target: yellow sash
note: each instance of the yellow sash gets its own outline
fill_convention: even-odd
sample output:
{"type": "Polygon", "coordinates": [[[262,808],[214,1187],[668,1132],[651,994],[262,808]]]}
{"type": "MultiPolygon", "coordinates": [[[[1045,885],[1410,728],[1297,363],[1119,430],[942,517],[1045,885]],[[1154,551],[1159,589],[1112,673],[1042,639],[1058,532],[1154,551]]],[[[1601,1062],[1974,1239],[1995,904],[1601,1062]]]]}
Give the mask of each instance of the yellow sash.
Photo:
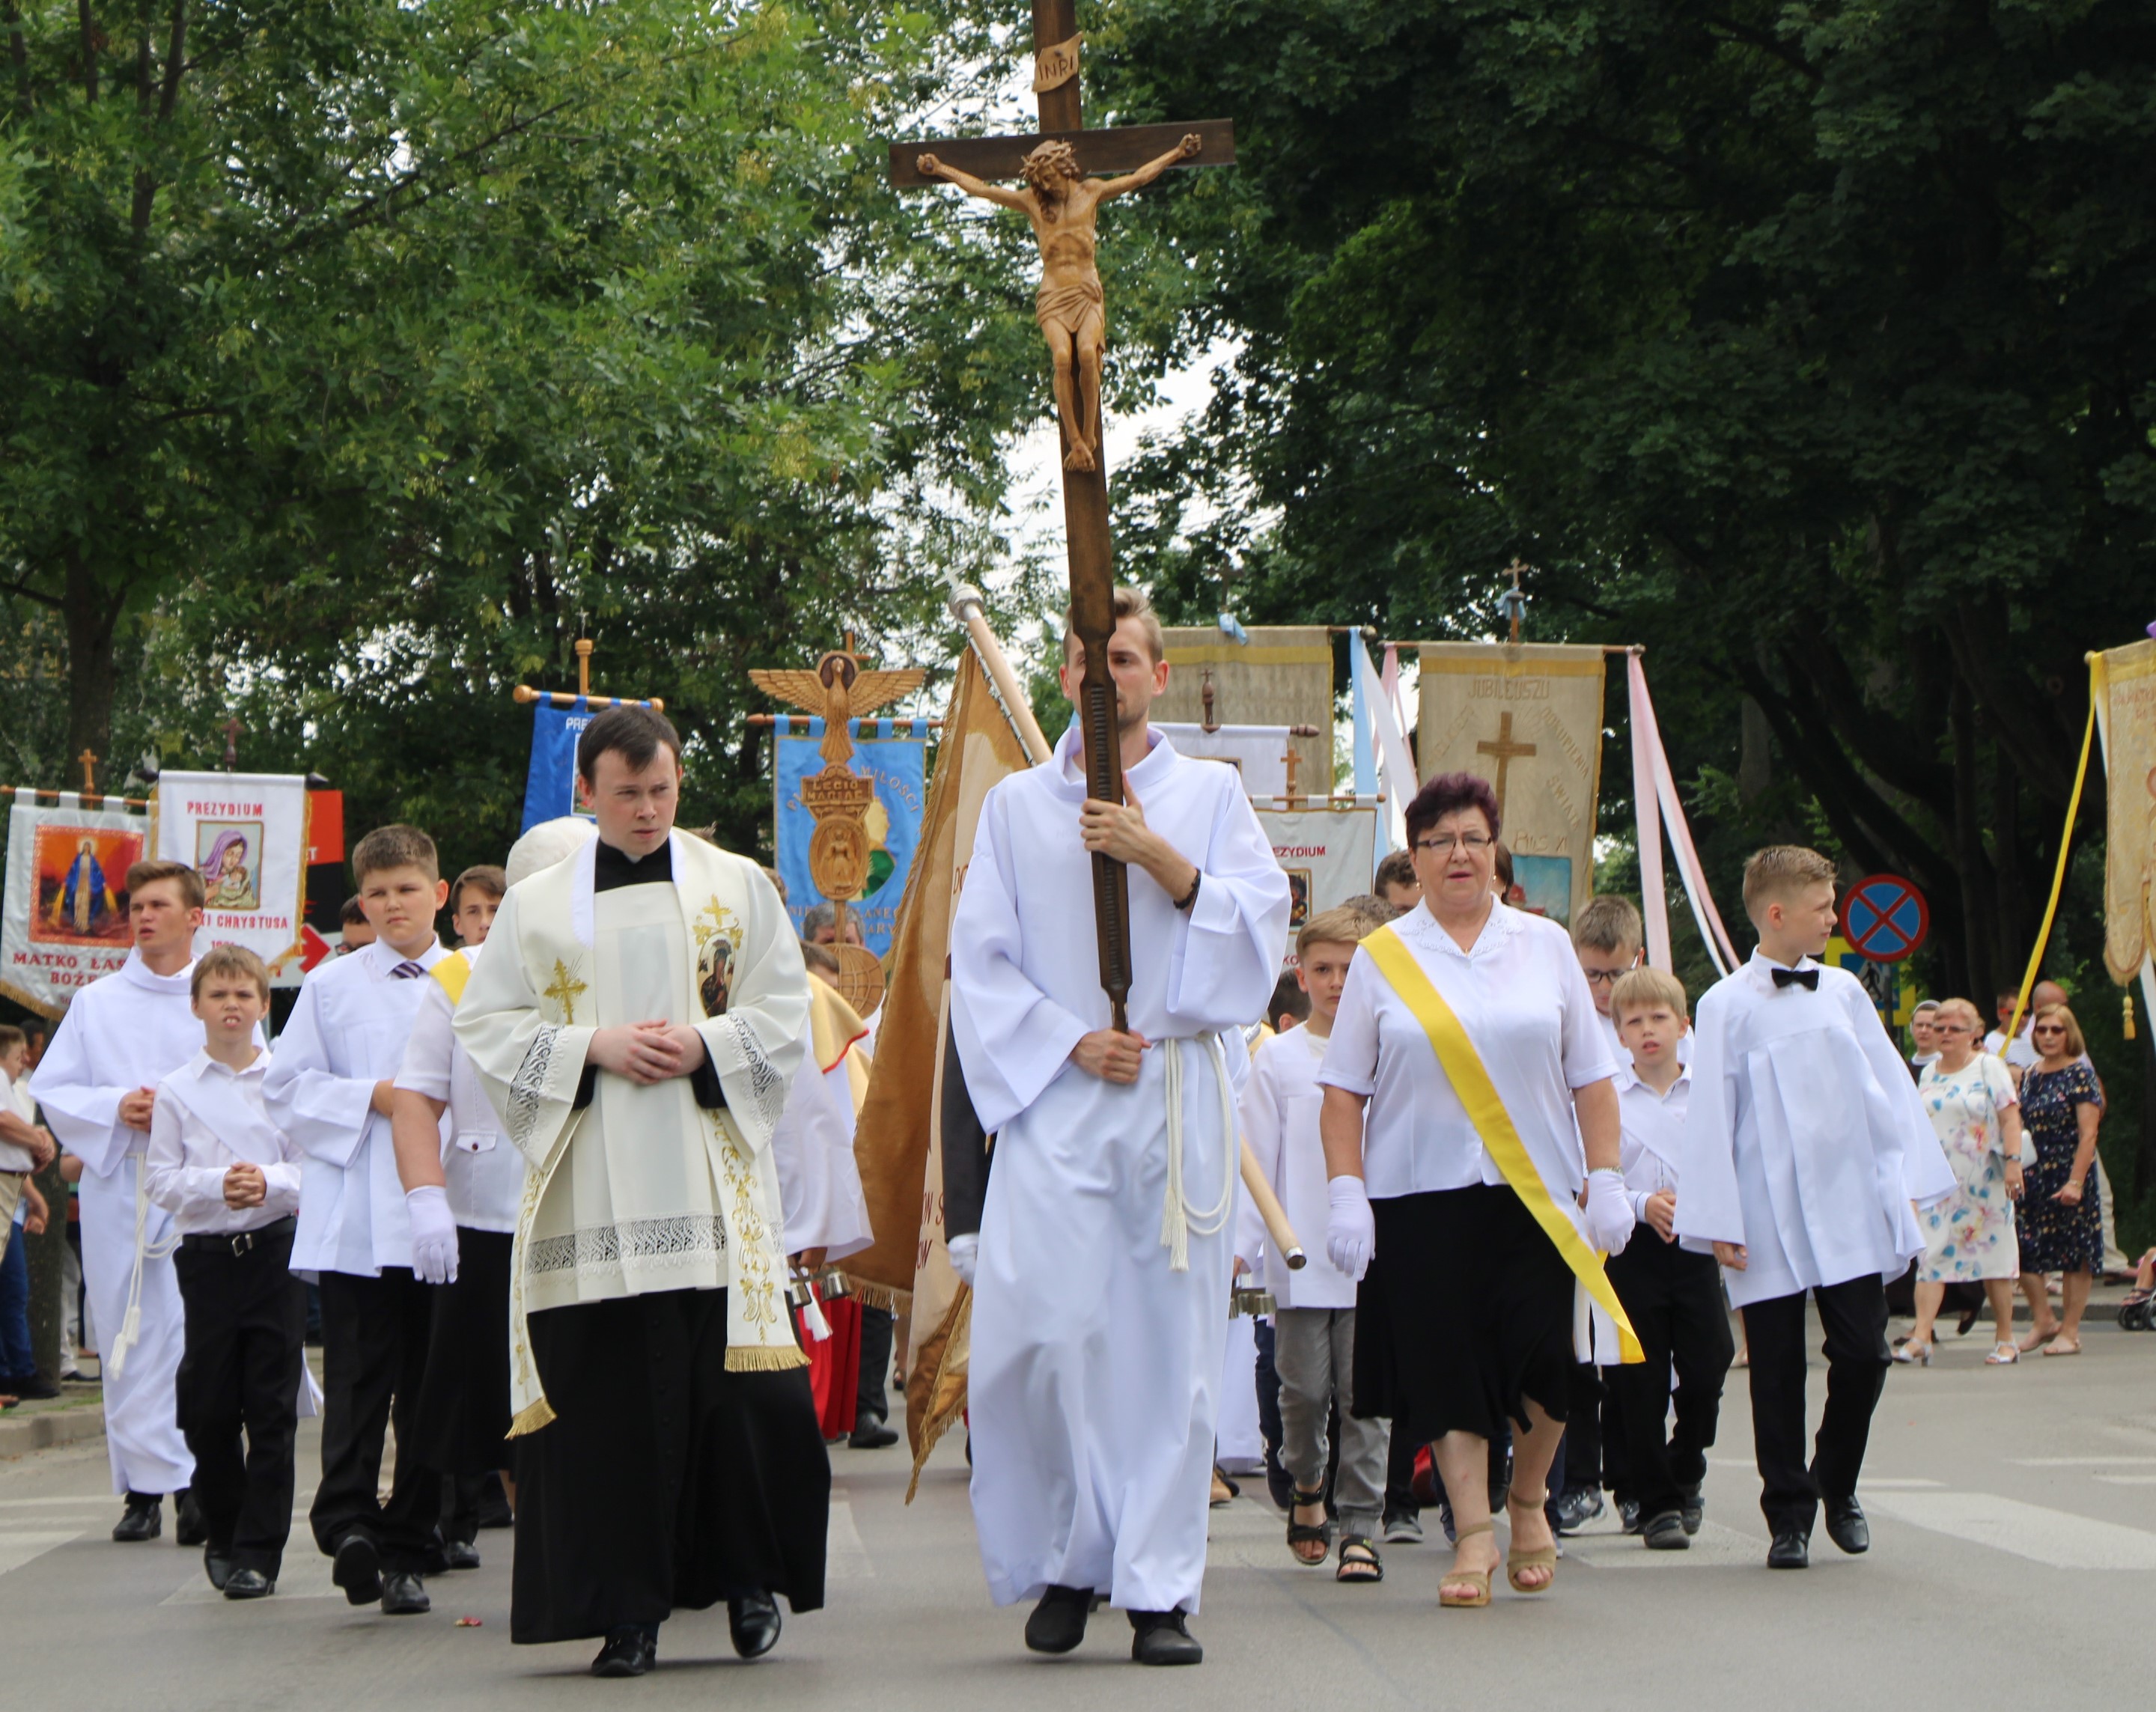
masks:
{"type": "Polygon", "coordinates": [[[429,972],[448,995],[453,1007],[460,1001],[463,991],[471,973],[471,966],[466,955],[461,950],[440,959],[429,972]]]}
{"type": "Polygon", "coordinates": [[[1590,1248],[1567,1213],[1556,1204],[1493,1084],[1481,1056],[1459,1019],[1398,934],[1382,927],[1360,942],[1378,971],[1424,1028],[1440,1065],[1492,1160],[1593,1299],[1608,1313],[1617,1326],[1622,1363],[1643,1362],[1643,1351],[1618,1296],[1605,1275],[1603,1255],[1590,1248]]]}

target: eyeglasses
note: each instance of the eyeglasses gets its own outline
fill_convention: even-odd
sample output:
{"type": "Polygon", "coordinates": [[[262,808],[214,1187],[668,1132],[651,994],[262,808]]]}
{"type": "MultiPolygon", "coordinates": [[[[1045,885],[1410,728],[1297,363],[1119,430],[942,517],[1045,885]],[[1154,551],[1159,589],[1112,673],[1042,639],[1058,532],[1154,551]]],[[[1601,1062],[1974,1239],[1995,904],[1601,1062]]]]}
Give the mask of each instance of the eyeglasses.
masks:
{"type": "Polygon", "coordinates": [[[2050,1034],[2064,1035],[2066,1032],[2062,1025],[2039,1025],[2034,1028],[2033,1033],[2039,1036],[2050,1034]]]}
{"type": "Polygon", "coordinates": [[[1623,974],[1629,971],[1622,970],[1609,970],[1584,969],[1584,974],[1590,987],[1605,985],[1613,987],[1623,974]]]}
{"type": "Polygon", "coordinates": [[[1495,841],[1485,834],[1469,832],[1453,834],[1440,834],[1417,840],[1414,844],[1416,848],[1450,853],[1455,848],[1464,848],[1471,856],[1478,855],[1490,848],[1495,841]]]}
{"type": "Polygon", "coordinates": [[[1967,1025],[1950,1023],[1933,1022],[1929,1025],[1934,1033],[1970,1033],[1974,1031],[1967,1025]]]}

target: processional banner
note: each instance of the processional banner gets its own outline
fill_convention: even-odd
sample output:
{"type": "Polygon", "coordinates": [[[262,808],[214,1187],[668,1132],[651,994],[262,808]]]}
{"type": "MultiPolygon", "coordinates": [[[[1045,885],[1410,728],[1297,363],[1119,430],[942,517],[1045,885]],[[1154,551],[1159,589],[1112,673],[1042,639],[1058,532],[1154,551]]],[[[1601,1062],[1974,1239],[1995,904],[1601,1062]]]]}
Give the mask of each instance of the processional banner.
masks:
{"type": "Polygon", "coordinates": [[[2092,655],[2092,685],[2104,735],[2107,795],[2105,905],[2105,963],[2114,982],[2123,985],[2132,982],[2156,948],[2156,639],[2092,655]]]}
{"type": "MultiPolygon", "coordinates": [[[[1221,725],[1209,732],[1199,725],[1153,721],[1152,725],[1180,754],[1191,758],[1218,761],[1236,767],[1245,793],[1254,797],[1281,797],[1286,795],[1288,745],[1293,741],[1286,727],[1263,725],[1221,725]]],[[[1309,792],[1308,781],[1298,779],[1306,795],[1309,792]]]]}
{"type": "MultiPolygon", "coordinates": [[[[850,769],[873,783],[875,797],[861,817],[870,843],[866,861],[867,877],[859,892],[844,901],[860,920],[865,947],[879,957],[887,955],[920,837],[925,793],[925,738],[893,736],[894,725],[912,726],[914,721],[864,719],[848,721],[855,747],[850,769]]],[[[811,850],[817,821],[803,798],[803,782],[821,772],[825,764],[819,751],[825,723],[821,718],[780,715],[776,720],[774,863],[785,882],[789,914],[798,934],[809,909],[824,900],[812,874],[811,850]]]]}
{"type": "Polygon", "coordinates": [[[550,696],[542,695],[533,705],[534,725],[521,828],[523,832],[547,821],[583,812],[578,800],[576,751],[581,735],[596,716],[585,697],[577,697],[568,706],[557,706],[550,696]]]}
{"type": "Polygon", "coordinates": [[[1253,804],[1276,860],[1289,879],[1291,909],[1281,968],[1291,971],[1298,966],[1294,937],[1312,915],[1371,891],[1378,849],[1378,809],[1374,805],[1287,810],[1253,804]]]}
{"type": "Polygon", "coordinates": [[[36,806],[28,791],[19,793],[9,815],[4,901],[0,903],[0,992],[41,1015],[59,1017],[74,992],[123,965],[131,944],[125,884],[127,871],[146,853],[149,821],[141,813],[84,807],[77,793],[59,793],[51,806],[36,806]]]}
{"type": "Polygon", "coordinates": [[[1514,905],[1567,924],[1592,891],[1604,702],[1604,657],[1599,645],[1435,643],[1421,645],[1418,758],[1420,778],[1463,770],[1491,780],[1501,804],[1502,838],[1514,859],[1514,905]]]}
{"type": "Polygon", "coordinates": [[[1296,738],[1300,790],[1316,797],[1330,796],[1333,783],[1333,652],[1331,634],[1324,627],[1253,627],[1246,628],[1247,643],[1213,628],[1168,628],[1163,633],[1170,676],[1166,691],[1152,705],[1153,721],[1174,725],[1228,725],[1282,727],[1300,725],[1314,728],[1317,736],[1296,738]]]}
{"type": "Polygon", "coordinates": [[[167,772],[159,778],[152,811],[158,859],[187,864],[200,872],[207,894],[203,931],[198,946],[234,944],[252,950],[272,966],[301,952],[306,864],[309,853],[308,798],[304,776],[167,772]]]}

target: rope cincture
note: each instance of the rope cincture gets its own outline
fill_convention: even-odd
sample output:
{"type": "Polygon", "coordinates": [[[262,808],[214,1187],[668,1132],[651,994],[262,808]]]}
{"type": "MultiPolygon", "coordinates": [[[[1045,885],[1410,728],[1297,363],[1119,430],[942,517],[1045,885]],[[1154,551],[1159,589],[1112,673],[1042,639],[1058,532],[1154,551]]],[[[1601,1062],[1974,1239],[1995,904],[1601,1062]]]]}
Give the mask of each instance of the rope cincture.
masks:
{"type": "Polygon", "coordinates": [[[1213,1207],[1201,1212],[1190,1207],[1184,1188],[1183,1100],[1183,1069],[1182,1038],[1172,1038],[1164,1042],[1164,1089],[1167,1108],[1167,1178],[1160,1241],[1169,1252],[1171,1273],[1188,1273],[1189,1236],[1210,1237],[1224,1230],[1233,1209],[1236,1176],[1229,1166],[1231,1151],[1239,1142],[1224,1058],[1217,1033],[1205,1037],[1219,1090],[1224,1142],[1222,1165],[1224,1185],[1221,1200],[1213,1207]]]}
{"type": "Polygon", "coordinates": [[[140,1305],[146,1261],[166,1259],[175,1252],[181,1239],[177,1227],[167,1240],[152,1247],[146,1241],[149,1203],[146,1181],[146,1156],[136,1155],[136,1217],[133,1259],[127,1302],[122,1324],[105,1362],[113,1378],[121,1375],[127,1351],[141,1340],[140,1305]]]}

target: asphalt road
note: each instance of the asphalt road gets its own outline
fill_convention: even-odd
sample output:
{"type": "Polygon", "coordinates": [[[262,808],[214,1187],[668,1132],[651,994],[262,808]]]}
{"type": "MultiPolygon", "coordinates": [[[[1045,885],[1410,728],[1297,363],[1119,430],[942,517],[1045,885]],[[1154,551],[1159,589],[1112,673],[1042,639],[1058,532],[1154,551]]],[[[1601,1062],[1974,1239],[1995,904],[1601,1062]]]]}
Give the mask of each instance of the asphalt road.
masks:
{"type": "MultiPolygon", "coordinates": [[[[1553,1595],[1532,1601],[1500,1592],[1486,1612],[1440,1612],[1435,1602],[1443,1546],[1389,1547],[1382,1587],[1343,1586],[1289,1560],[1280,1518],[1253,1494],[1215,1514],[1203,1612],[1193,1625],[1209,1655],[1199,1671],[1146,1672],[1127,1663],[1128,1630],[1119,1613],[1101,1612],[1082,1651],[1063,1661],[1030,1658],[1019,1641],[1023,1613],[990,1607],[977,1561],[959,1445],[942,1449],[908,1509],[903,1452],[835,1450],[829,1606],[788,1622],[777,1653],[752,1666],[732,1658],[722,1612],[682,1615],[662,1630],[659,1671],[634,1684],[597,1684],[583,1674],[593,1644],[513,1649],[507,1642],[509,1535],[483,1534],[484,1568],[433,1580],[434,1613],[396,1620],[344,1604],[299,1523],[280,1594],[261,1604],[229,1605],[211,1592],[192,1551],[108,1542],[116,1513],[101,1442],[40,1451],[0,1465],[0,1695],[7,1706],[221,1712],[342,1705],[532,1709],[634,1699],[645,1705],[883,1709],[1123,1707],[1368,1708],[1558,1703],[1574,1708],[2008,1708],[2143,1704],[2156,1677],[2156,1335],[2090,1325],[2083,1356],[1987,1370],[1982,1330],[1922,1370],[1896,1369],[1876,1421],[1864,1492],[1876,1541],[1866,1558],[1844,1559],[1819,1534],[1811,1571],[1768,1572],[1742,1374],[1736,1373],[1708,1482],[1708,1523],[1689,1554],[1650,1554],[1606,1524],[1572,1542],[1553,1595]]],[[[316,1448],[311,1425],[302,1447],[302,1484],[316,1448]]]]}

